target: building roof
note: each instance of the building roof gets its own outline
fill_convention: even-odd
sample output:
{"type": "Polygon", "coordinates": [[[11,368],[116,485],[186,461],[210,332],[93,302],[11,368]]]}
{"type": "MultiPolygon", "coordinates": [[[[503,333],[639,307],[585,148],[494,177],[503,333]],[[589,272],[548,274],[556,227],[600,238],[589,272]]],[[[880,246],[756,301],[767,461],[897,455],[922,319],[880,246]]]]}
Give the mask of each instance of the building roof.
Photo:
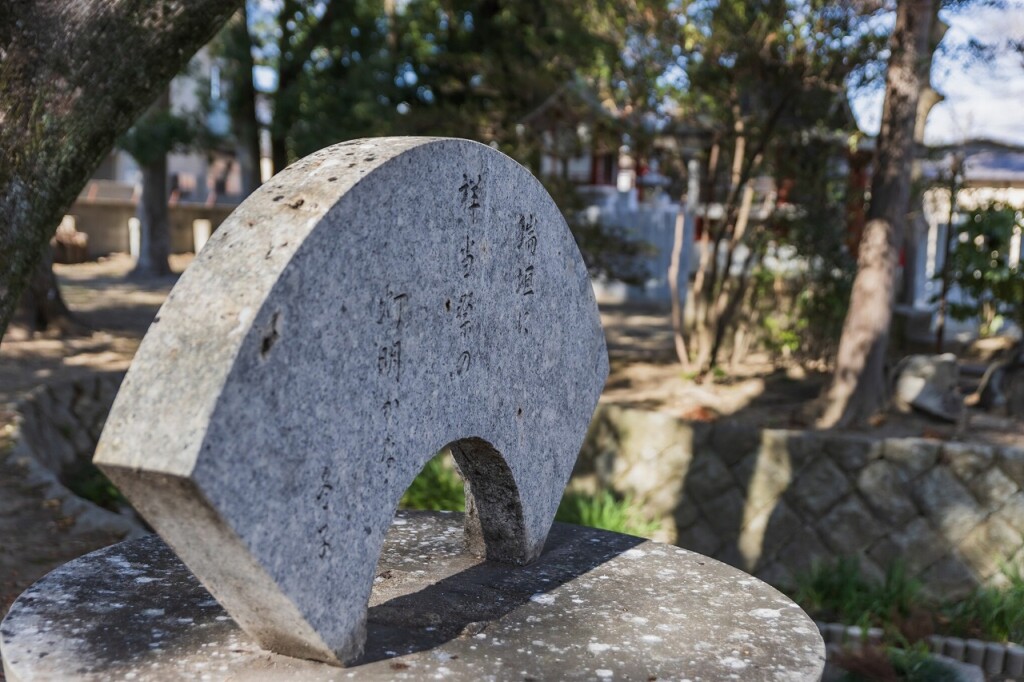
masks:
{"type": "Polygon", "coordinates": [[[955,154],[963,158],[964,184],[976,186],[1011,186],[1024,187],[1024,147],[988,140],[971,140],[955,146],[944,146],[931,149],[931,158],[922,161],[922,174],[926,179],[938,181],[948,177],[950,165],[955,154]]]}
{"type": "Polygon", "coordinates": [[[1019,183],[1024,186],[1024,150],[990,150],[973,154],[965,159],[965,177],[971,182],[1019,183]]]}

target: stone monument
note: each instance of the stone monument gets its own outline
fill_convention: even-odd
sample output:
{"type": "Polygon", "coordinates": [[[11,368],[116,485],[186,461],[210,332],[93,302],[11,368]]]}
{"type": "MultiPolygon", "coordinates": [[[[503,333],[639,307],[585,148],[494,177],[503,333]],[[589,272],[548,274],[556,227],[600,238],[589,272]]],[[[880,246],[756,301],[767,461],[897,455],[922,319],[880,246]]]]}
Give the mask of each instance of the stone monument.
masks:
{"type": "Polygon", "coordinates": [[[448,444],[469,484],[467,530],[473,551],[504,562],[527,563],[539,554],[607,374],[607,355],[585,266],[559,212],[540,184],[514,161],[488,147],[467,141],[394,138],[351,142],[326,149],[295,163],[256,192],[221,227],[178,282],[145,338],[112,408],[94,459],[246,631],[267,649],[305,658],[340,662],[359,653],[375,563],[400,497],[428,460],[448,444]],[[160,420],[140,419],[139,414],[161,414],[160,420]]]}
{"type": "Polygon", "coordinates": [[[57,570],[19,598],[0,631],[5,668],[12,680],[74,672],[85,677],[129,672],[141,679],[220,670],[223,676],[279,674],[334,679],[341,664],[368,678],[452,672],[465,679],[679,674],[690,669],[706,675],[743,671],[742,678],[816,679],[824,666],[824,649],[813,623],[785,597],[745,574],[690,552],[618,534],[551,525],[609,368],[604,339],[586,268],[558,208],[530,172],[490,147],[462,140],[386,137],[334,145],[289,166],[245,201],[217,231],[172,291],[148,332],[113,406],[94,459],[161,536],[104,549],[57,570]],[[394,513],[400,497],[429,458],[448,446],[466,483],[466,515],[394,513]]]}

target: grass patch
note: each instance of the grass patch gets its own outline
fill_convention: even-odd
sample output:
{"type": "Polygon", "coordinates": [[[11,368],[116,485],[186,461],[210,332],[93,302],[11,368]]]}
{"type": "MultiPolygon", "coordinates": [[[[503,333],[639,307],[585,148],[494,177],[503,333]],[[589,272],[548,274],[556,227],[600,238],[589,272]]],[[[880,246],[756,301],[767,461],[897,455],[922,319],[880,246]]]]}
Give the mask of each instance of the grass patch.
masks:
{"type": "Polygon", "coordinates": [[[951,634],[962,637],[972,637],[996,641],[1024,642],[1024,575],[1021,568],[1004,567],[1003,572],[1009,583],[1006,588],[986,587],[978,588],[962,601],[943,605],[942,614],[947,621],[946,628],[951,634]]]}
{"type": "Polygon", "coordinates": [[[101,507],[117,513],[128,504],[126,499],[115,485],[88,459],[79,461],[65,469],[61,475],[61,480],[67,488],[77,496],[88,500],[101,507]]]}
{"type": "MultiPolygon", "coordinates": [[[[559,521],[646,537],[658,530],[659,525],[642,517],[629,499],[619,499],[607,491],[595,496],[567,492],[561,501],[555,518],[559,521]]],[[[462,479],[444,453],[431,459],[402,496],[399,507],[405,509],[444,511],[465,511],[465,499],[462,479]]],[[[73,493],[104,508],[117,511],[129,503],[104,474],[88,460],[65,471],[62,480],[73,493]]]]}
{"type": "Polygon", "coordinates": [[[797,578],[797,588],[790,594],[814,619],[882,629],[882,644],[844,650],[835,658],[836,665],[846,671],[841,679],[845,682],[903,680],[926,682],[960,679],[955,671],[931,657],[925,638],[934,634],[999,642],[1024,642],[1024,580],[1020,569],[1003,568],[1009,586],[1003,588],[979,587],[960,601],[929,599],[924,593],[920,581],[908,576],[902,563],[892,564],[882,581],[872,580],[863,575],[856,559],[844,558],[835,562],[818,564],[808,573],[797,578]]]}
{"type": "Polygon", "coordinates": [[[1003,573],[1007,582],[1007,587],[978,587],[965,598],[957,601],[929,599],[923,592],[921,582],[908,576],[903,565],[897,562],[891,566],[881,582],[868,579],[862,573],[856,559],[844,558],[832,563],[817,564],[809,573],[798,577],[796,589],[790,593],[794,600],[816,619],[884,629],[886,643],[904,648],[930,635],[935,634],[1000,642],[1024,642],[1024,576],[1019,568],[1004,567],[1003,573]]]}
{"type": "Polygon", "coordinates": [[[854,558],[842,558],[833,564],[816,566],[810,573],[799,578],[797,587],[792,596],[805,610],[821,619],[866,627],[892,627],[910,617],[922,601],[920,582],[908,576],[903,563],[895,562],[887,571],[884,580],[880,583],[869,580],[861,572],[858,560],[854,558]]]}
{"type": "Polygon", "coordinates": [[[645,519],[638,513],[629,498],[619,499],[606,490],[595,496],[573,493],[566,493],[561,500],[555,517],[558,521],[634,535],[648,537],[658,530],[659,524],[645,519]]]}
{"type": "Polygon", "coordinates": [[[462,480],[444,454],[439,454],[429,461],[404,494],[399,505],[401,509],[409,509],[439,511],[465,511],[465,505],[463,485],[462,480]]]}

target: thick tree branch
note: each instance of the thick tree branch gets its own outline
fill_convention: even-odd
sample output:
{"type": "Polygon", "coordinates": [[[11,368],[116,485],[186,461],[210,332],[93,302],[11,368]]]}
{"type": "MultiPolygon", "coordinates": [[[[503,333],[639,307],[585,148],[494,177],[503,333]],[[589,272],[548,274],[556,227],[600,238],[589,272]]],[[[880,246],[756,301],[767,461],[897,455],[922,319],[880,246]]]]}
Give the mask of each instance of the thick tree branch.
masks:
{"type": "Polygon", "coordinates": [[[18,298],[57,223],[117,139],[154,100],[191,57],[227,19],[243,0],[8,0],[0,8],[0,157],[5,161],[0,167],[0,334],[5,331],[18,298]]]}

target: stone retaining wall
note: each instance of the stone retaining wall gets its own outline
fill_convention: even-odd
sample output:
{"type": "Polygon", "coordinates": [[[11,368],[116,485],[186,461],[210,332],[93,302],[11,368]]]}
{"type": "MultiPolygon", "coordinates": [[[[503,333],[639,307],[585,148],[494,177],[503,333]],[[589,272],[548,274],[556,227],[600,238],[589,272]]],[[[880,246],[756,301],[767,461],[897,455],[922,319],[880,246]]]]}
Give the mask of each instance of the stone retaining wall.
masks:
{"type": "MultiPolygon", "coordinates": [[[[776,585],[788,586],[815,561],[857,555],[866,574],[878,577],[897,558],[933,592],[954,597],[981,583],[1000,583],[1002,563],[1024,567],[1024,448],[903,438],[881,440],[834,433],[754,429],[727,421],[688,423],[670,415],[611,405],[600,405],[575,470],[572,487],[590,492],[605,487],[633,498],[647,516],[661,522],[659,538],[728,562],[776,585]]],[[[84,526],[113,525],[135,535],[142,527],[136,518],[110,512],[72,495],[59,480],[62,469],[91,455],[123,374],[113,373],[37,389],[20,404],[20,440],[14,455],[33,462],[31,476],[62,501],[65,513],[84,526]]]]}
{"type": "Polygon", "coordinates": [[[21,418],[20,429],[20,440],[46,468],[58,471],[82,458],[91,457],[124,373],[110,373],[91,376],[73,381],[43,385],[32,391],[19,404],[17,410],[21,418]]]}
{"type": "Polygon", "coordinates": [[[866,574],[880,577],[893,560],[902,559],[911,575],[920,577],[931,592],[952,598],[981,583],[1000,583],[1002,563],[1024,567],[1024,448],[909,438],[874,439],[835,433],[753,429],[724,420],[689,424],[670,415],[610,405],[599,406],[574,474],[573,486],[582,490],[606,487],[633,498],[651,518],[661,521],[660,538],[736,565],[775,585],[792,585],[796,574],[807,571],[814,561],[852,555],[858,557],[866,574]]]}
{"type": "Polygon", "coordinates": [[[77,470],[91,459],[111,405],[123,378],[123,373],[104,373],[63,383],[39,386],[17,405],[18,423],[17,442],[11,456],[24,468],[27,484],[42,487],[46,499],[57,499],[60,503],[62,515],[74,520],[73,531],[87,532],[98,529],[123,534],[124,538],[136,537],[148,532],[142,522],[129,507],[118,514],[75,495],[64,483],[68,472],[77,470]]]}

